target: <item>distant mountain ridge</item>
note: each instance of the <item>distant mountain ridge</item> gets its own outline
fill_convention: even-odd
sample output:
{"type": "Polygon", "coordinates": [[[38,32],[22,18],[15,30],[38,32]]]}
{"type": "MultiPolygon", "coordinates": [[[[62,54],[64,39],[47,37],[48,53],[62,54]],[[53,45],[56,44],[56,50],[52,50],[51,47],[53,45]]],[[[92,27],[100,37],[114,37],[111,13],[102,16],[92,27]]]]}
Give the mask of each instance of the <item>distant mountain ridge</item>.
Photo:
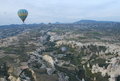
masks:
{"type": "MultiPolygon", "coordinates": [[[[71,23],[60,23],[62,22],[49,23],[47,24],[83,24],[84,23],[85,24],[90,23],[94,23],[92,24],[97,23],[120,23],[120,22],[116,21],[104,21],[90,20],[81,20],[71,23]]],[[[0,28],[11,27],[18,27],[25,26],[29,27],[43,25],[48,25],[44,23],[36,23],[38,24],[35,23],[33,24],[16,24],[4,25],[0,25],[0,28]]]]}
{"type": "Polygon", "coordinates": [[[114,23],[114,21],[102,21],[90,20],[79,20],[81,21],[74,22],[74,24],[78,24],[85,23],[114,23]]]}

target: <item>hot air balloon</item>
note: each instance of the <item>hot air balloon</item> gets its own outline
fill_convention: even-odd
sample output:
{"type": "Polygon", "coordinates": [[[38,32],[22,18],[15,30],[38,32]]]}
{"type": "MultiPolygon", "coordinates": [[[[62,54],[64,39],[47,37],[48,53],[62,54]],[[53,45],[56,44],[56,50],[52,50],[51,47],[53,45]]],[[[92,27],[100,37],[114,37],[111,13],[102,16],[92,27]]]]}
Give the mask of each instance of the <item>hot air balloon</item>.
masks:
{"type": "Polygon", "coordinates": [[[61,47],[61,51],[64,52],[68,51],[67,50],[67,48],[65,47],[61,47]]]}
{"type": "Polygon", "coordinates": [[[25,9],[21,9],[18,11],[18,15],[22,21],[24,24],[24,22],[28,15],[28,11],[25,9]]]}

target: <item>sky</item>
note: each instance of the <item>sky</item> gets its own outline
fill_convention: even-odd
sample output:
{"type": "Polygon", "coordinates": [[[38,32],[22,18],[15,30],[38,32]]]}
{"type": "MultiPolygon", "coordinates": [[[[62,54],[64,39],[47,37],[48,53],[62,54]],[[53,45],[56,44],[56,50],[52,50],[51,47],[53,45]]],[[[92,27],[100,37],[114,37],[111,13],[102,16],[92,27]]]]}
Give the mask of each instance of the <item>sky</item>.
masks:
{"type": "Polygon", "coordinates": [[[22,24],[21,20],[20,19],[17,15],[18,10],[21,9],[27,9],[29,13],[29,14],[25,22],[25,23],[29,24],[36,23],[47,23],[51,22],[52,23],[56,22],[69,23],[85,19],[93,20],[114,21],[120,21],[120,0],[0,0],[0,25],[17,24],[22,24]]]}

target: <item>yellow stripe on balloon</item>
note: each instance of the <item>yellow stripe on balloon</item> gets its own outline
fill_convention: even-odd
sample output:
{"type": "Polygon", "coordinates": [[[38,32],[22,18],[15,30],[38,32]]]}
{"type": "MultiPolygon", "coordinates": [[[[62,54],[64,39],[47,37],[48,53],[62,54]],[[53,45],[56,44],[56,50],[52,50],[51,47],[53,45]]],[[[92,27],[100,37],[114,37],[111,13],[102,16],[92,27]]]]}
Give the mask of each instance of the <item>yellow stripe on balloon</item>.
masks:
{"type": "Polygon", "coordinates": [[[27,16],[29,14],[17,14],[20,16],[27,16]]]}

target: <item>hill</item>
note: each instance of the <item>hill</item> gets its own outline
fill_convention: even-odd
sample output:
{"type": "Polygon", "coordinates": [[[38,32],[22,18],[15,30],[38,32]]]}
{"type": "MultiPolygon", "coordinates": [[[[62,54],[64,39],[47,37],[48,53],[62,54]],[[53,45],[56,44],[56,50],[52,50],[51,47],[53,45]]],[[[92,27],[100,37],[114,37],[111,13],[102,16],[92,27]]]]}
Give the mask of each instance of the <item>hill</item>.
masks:
{"type": "Polygon", "coordinates": [[[74,22],[74,24],[78,24],[85,23],[114,23],[114,21],[102,21],[90,20],[79,20],[81,21],[74,22]]]}

